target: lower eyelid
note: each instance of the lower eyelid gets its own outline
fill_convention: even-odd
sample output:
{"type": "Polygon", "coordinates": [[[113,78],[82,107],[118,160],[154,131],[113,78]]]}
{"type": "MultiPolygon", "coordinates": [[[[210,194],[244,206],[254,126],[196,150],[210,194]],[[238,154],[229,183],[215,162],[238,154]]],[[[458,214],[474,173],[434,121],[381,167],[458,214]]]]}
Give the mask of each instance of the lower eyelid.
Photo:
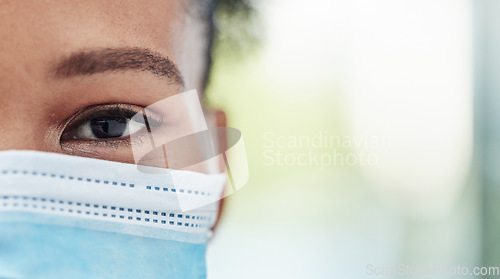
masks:
{"type": "Polygon", "coordinates": [[[135,164],[134,155],[130,147],[126,148],[131,144],[128,140],[118,140],[120,141],[108,142],[101,141],[73,142],[67,142],[61,144],[61,152],[69,155],[93,158],[99,159],[119,162],[131,164],[135,164]]]}
{"type": "Polygon", "coordinates": [[[123,147],[130,147],[132,144],[129,136],[128,138],[119,139],[98,139],[78,140],[66,141],[61,143],[61,147],[69,149],[80,149],[81,147],[104,148],[110,148],[117,149],[123,147]]]}

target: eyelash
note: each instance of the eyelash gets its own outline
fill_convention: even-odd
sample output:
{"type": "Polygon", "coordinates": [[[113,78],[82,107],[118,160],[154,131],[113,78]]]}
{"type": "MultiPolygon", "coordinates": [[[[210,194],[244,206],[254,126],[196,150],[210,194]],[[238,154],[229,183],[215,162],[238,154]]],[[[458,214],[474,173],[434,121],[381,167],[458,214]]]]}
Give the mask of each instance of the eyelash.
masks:
{"type": "Polygon", "coordinates": [[[141,106],[126,104],[104,104],[89,107],[82,109],[67,120],[60,138],[60,143],[71,143],[78,142],[92,145],[96,147],[103,146],[116,148],[124,145],[129,146],[133,144],[130,139],[130,136],[120,137],[122,138],[98,139],[79,139],[71,138],[71,132],[75,132],[80,126],[85,124],[94,119],[101,117],[123,117],[130,120],[135,115],[141,113],[147,118],[149,127],[155,127],[163,125],[163,117],[141,106]]]}

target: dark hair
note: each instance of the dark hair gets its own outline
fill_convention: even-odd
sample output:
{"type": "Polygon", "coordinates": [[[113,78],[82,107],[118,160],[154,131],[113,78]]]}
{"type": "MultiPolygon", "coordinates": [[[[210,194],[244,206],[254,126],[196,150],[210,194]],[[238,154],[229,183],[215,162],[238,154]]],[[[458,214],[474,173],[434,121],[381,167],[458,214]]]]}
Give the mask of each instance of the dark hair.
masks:
{"type": "Polygon", "coordinates": [[[201,6],[203,11],[201,15],[207,23],[207,58],[203,86],[206,87],[210,79],[210,74],[214,59],[216,55],[217,49],[222,48],[224,53],[232,52],[237,53],[241,50],[243,46],[253,41],[249,26],[251,26],[255,12],[255,8],[252,0],[196,0],[201,6]]]}

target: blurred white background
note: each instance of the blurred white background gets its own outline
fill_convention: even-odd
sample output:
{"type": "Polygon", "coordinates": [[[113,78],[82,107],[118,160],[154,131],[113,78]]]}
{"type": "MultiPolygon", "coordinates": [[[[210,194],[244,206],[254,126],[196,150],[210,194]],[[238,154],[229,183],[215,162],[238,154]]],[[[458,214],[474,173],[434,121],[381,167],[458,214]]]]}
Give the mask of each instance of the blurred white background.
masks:
{"type": "Polygon", "coordinates": [[[478,263],[479,251],[478,194],[469,170],[472,151],[472,2],[467,0],[333,0],[327,1],[271,0],[259,5],[264,37],[260,49],[241,60],[221,59],[216,65],[215,77],[209,91],[209,101],[227,112],[231,126],[241,130],[246,143],[250,169],[250,181],[244,188],[226,200],[223,218],[209,247],[209,278],[368,278],[366,266],[372,264],[387,266],[404,263],[422,266],[431,264],[472,265],[478,263]],[[369,166],[331,164],[323,168],[311,161],[307,164],[270,162],[269,156],[278,152],[296,157],[303,153],[328,154],[335,152],[345,154],[365,152],[377,157],[377,163],[369,166]],[[312,138],[326,133],[331,136],[389,138],[391,144],[383,147],[364,144],[360,146],[279,147],[278,138],[286,142],[299,137],[312,138]],[[271,147],[268,137],[277,141],[271,147]]]}

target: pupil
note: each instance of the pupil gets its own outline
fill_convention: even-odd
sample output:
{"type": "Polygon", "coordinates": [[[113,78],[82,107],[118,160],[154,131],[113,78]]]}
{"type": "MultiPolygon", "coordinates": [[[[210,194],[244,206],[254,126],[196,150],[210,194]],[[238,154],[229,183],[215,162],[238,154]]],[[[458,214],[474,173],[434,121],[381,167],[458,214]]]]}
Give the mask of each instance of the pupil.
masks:
{"type": "Polygon", "coordinates": [[[106,117],[102,117],[98,118],[92,119],[90,123],[91,129],[96,138],[102,139],[105,138],[113,138],[122,137],[126,129],[127,125],[127,119],[123,117],[112,117],[114,118],[106,117]]]}

